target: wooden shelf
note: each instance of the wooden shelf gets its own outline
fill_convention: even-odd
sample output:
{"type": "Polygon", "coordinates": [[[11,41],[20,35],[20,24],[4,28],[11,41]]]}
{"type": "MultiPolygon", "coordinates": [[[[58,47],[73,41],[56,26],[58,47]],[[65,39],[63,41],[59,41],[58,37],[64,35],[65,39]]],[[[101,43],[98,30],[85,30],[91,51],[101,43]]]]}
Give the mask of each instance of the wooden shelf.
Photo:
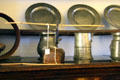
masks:
{"type": "MultiPolygon", "coordinates": [[[[40,79],[49,80],[47,79],[52,80],[79,80],[77,79],[82,80],[97,80],[95,79],[100,80],[119,80],[120,78],[119,79],[120,71],[120,62],[109,62],[111,61],[105,62],[106,61],[101,62],[93,61],[92,63],[86,64],[78,64],[72,63],[56,64],[43,64],[36,62],[38,63],[25,63],[21,62],[18,64],[18,61],[17,64],[19,65],[5,65],[6,64],[12,64],[10,63],[1,63],[0,66],[0,79],[14,80],[18,79],[19,80],[23,79],[26,80],[31,80],[35,79],[40,80],[40,79]],[[80,78],[84,78],[85,79],[80,79],[80,78]],[[35,65],[30,65],[33,64],[35,65]]],[[[38,58],[31,58],[31,59],[29,58],[28,60],[38,60],[38,58]]],[[[23,58],[25,59],[27,60],[27,58],[23,58]]],[[[24,61],[23,59],[22,61],[24,61]]]]}
{"type": "MultiPolygon", "coordinates": [[[[89,33],[102,34],[109,34],[117,32],[120,32],[119,28],[118,30],[114,29],[115,30],[60,30],[59,33],[61,35],[75,35],[73,34],[79,32],[84,33],[89,33]]],[[[21,34],[24,35],[37,35],[44,31],[47,31],[45,30],[20,30],[21,34]]],[[[15,32],[11,29],[0,29],[0,34],[9,34],[7,33],[12,34],[15,32]]]]}

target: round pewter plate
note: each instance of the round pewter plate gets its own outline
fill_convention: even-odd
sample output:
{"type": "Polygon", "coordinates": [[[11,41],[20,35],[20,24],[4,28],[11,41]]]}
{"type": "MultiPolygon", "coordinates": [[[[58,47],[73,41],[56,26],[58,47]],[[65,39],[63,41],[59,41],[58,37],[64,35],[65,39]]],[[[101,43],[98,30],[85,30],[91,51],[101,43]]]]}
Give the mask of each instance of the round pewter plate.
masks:
{"type": "MultiPolygon", "coordinates": [[[[61,16],[58,10],[53,6],[49,4],[43,3],[36,3],[38,4],[34,4],[29,7],[26,11],[25,16],[26,22],[41,23],[45,23],[48,24],[46,23],[54,24],[62,22],[61,21],[61,16]]],[[[44,29],[43,30],[47,28],[46,26],[31,25],[30,25],[32,28],[40,30],[40,29],[44,29]]],[[[55,27],[51,26],[50,25],[50,29],[55,29],[55,27]]]]}
{"type": "MultiPolygon", "coordinates": [[[[68,12],[67,16],[68,14],[68,18],[70,22],[70,23],[74,24],[85,25],[95,25],[100,24],[100,17],[96,10],[91,7],[90,7],[86,5],[80,4],[76,4],[78,5],[75,5],[70,8],[69,8],[68,12]]],[[[96,29],[96,27],[92,28],[94,27],[85,27],[81,28],[79,27],[75,27],[78,29],[96,29]]]]}
{"type": "Polygon", "coordinates": [[[104,11],[104,16],[108,23],[117,28],[120,28],[120,6],[116,5],[111,5],[107,7],[106,7],[104,11]]]}

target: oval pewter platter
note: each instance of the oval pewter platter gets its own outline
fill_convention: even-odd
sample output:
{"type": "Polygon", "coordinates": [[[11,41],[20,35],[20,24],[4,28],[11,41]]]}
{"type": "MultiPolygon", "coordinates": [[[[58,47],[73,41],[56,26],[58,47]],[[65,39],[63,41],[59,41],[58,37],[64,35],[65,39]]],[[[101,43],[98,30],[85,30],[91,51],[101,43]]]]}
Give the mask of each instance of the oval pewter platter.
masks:
{"type": "MultiPolygon", "coordinates": [[[[91,7],[86,5],[80,4],[76,4],[78,5],[74,5],[70,8],[69,9],[67,14],[68,16],[68,20],[69,18],[70,23],[74,24],[85,25],[96,25],[100,24],[100,20],[101,20],[99,15],[97,11],[91,7]]],[[[79,27],[75,27],[78,29],[87,29],[91,30],[92,29],[97,29],[95,28],[85,27],[81,28],[79,27]]]]}
{"type": "Polygon", "coordinates": [[[107,7],[106,7],[104,11],[104,16],[107,22],[113,26],[117,28],[120,28],[120,6],[118,5],[111,5],[107,7]]]}
{"type": "MultiPolygon", "coordinates": [[[[55,24],[59,24],[61,21],[61,16],[59,11],[53,6],[49,4],[43,3],[37,3],[32,5],[26,10],[25,15],[26,22],[41,23],[45,23],[48,24],[46,23],[55,24]]],[[[29,25],[33,28],[39,30],[46,30],[46,26],[31,25],[29,25]]],[[[55,29],[55,27],[51,26],[50,25],[50,29],[55,29]]]]}

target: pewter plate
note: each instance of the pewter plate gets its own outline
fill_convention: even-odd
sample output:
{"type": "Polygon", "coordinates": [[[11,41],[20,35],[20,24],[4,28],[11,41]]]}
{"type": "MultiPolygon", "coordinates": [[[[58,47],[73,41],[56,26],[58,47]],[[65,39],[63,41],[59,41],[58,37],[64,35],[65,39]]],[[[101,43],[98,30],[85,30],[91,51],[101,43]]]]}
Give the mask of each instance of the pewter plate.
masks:
{"type": "MultiPolygon", "coordinates": [[[[49,4],[43,3],[39,3],[31,5],[31,6],[26,10],[25,15],[26,22],[41,23],[47,23],[54,24],[62,22],[61,21],[61,16],[58,10],[53,6],[49,4]]],[[[30,24],[31,27],[38,30],[45,29],[46,29],[46,26],[31,25],[30,24]]],[[[50,29],[55,29],[55,27],[51,26],[50,25],[50,29]]]]}
{"type": "Polygon", "coordinates": [[[120,6],[116,5],[111,5],[107,7],[106,7],[104,11],[104,16],[108,23],[117,28],[120,28],[120,6]]]}
{"type": "MultiPolygon", "coordinates": [[[[70,23],[74,24],[85,25],[95,25],[100,24],[100,17],[97,11],[91,7],[86,5],[80,4],[76,4],[78,5],[75,5],[70,8],[69,8],[68,12],[67,16],[68,14],[68,18],[70,22],[70,23]]],[[[85,27],[81,28],[79,27],[75,27],[78,29],[95,29],[97,28],[85,27]]]]}

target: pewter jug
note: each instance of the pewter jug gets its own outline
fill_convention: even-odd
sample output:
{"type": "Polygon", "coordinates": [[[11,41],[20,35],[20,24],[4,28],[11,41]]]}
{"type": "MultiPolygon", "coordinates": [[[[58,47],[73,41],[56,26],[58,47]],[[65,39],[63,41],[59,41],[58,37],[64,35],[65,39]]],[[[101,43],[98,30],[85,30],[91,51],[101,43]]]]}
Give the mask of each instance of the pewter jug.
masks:
{"type": "MultiPolygon", "coordinates": [[[[46,47],[47,49],[47,33],[43,32],[41,35],[39,43],[37,49],[39,56],[40,54],[40,59],[43,59],[43,57],[46,47]]],[[[56,47],[56,39],[55,34],[56,33],[53,32],[49,33],[49,38],[48,42],[49,46],[48,47],[56,47]]]]}

